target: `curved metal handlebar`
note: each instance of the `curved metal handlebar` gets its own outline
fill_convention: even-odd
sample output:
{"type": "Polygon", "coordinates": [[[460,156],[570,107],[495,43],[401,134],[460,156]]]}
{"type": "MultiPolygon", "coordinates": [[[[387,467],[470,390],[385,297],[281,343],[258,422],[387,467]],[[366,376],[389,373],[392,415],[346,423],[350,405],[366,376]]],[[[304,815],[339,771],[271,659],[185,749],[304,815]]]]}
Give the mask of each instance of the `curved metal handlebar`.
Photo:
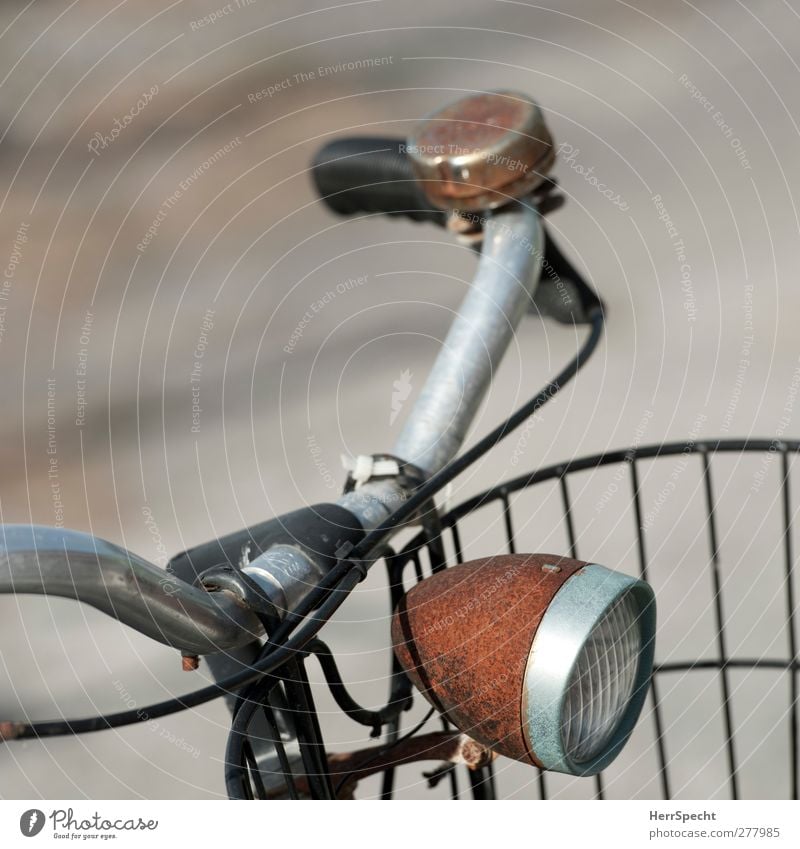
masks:
{"type": "Polygon", "coordinates": [[[240,647],[256,639],[263,631],[257,617],[232,594],[224,591],[209,592],[185,582],[123,548],[85,533],[57,528],[29,525],[0,525],[0,593],[55,595],[75,599],[90,605],[160,642],[191,654],[207,654],[240,647]]]}
{"type": "Polygon", "coordinates": [[[393,450],[396,455],[433,475],[457,455],[520,322],[533,303],[533,297],[540,280],[544,255],[544,233],[539,214],[531,205],[518,205],[483,218],[483,244],[478,268],[419,397],[393,450]]]}
{"type": "MultiPolygon", "coordinates": [[[[223,590],[209,591],[195,587],[120,547],[81,532],[38,526],[0,524],[0,593],[29,593],[62,596],[85,602],[156,640],[191,654],[210,654],[242,647],[264,632],[257,617],[233,593],[223,590]]],[[[541,271],[543,236],[539,215],[533,207],[523,205],[492,215],[484,223],[484,245],[477,273],[424,388],[397,443],[394,453],[433,474],[457,454],[489,385],[538,284],[541,271]]],[[[325,573],[322,564],[296,546],[275,545],[244,569],[278,608],[292,610],[325,573]]],[[[376,526],[390,514],[399,496],[394,482],[377,481],[343,497],[339,502],[366,531],[376,526]]]]}

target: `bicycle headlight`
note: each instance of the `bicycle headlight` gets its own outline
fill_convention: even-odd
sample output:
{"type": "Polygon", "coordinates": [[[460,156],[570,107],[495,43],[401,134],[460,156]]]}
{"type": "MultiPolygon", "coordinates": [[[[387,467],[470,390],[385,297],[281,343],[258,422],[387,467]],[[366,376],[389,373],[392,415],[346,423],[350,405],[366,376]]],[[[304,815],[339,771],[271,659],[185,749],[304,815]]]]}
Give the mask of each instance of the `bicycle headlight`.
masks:
{"type": "Polygon", "coordinates": [[[596,564],[540,554],[500,556],[463,564],[425,579],[408,592],[395,614],[392,629],[396,654],[411,679],[431,703],[465,733],[502,754],[555,771],[576,775],[594,775],[610,763],[623,748],[633,729],[644,702],[652,670],[655,624],[655,599],[648,584],[596,564]]]}

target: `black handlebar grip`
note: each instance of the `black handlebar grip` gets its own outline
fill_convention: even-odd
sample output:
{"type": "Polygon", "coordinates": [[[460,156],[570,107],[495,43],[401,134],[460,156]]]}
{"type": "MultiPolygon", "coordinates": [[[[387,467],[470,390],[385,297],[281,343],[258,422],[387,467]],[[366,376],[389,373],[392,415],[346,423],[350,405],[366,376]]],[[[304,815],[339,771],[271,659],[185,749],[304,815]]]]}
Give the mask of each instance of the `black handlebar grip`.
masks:
{"type": "Polygon", "coordinates": [[[402,215],[415,221],[434,222],[444,227],[447,214],[429,202],[416,181],[409,161],[404,151],[405,140],[401,139],[378,137],[354,137],[332,141],[319,150],[313,161],[312,172],[316,190],[329,208],[340,215],[350,215],[358,213],[381,213],[393,215],[402,215]]]}

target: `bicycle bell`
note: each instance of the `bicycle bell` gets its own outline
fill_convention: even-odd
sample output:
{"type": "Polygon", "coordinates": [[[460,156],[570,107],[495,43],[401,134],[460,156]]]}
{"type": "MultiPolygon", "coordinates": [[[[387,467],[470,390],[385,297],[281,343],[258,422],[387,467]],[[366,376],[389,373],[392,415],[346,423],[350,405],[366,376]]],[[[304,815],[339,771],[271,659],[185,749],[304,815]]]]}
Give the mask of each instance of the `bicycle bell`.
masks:
{"type": "Polygon", "coordinates": [[[467,96],[429,115],[416,126],[407,141],[407,152],[415,174],[428,200],[438,208],[466,211],[492,209],[532,193],[545,179],[555,157],[553,142],[539,106],[526,95],[510,91],[497,91],[467,96]]]}

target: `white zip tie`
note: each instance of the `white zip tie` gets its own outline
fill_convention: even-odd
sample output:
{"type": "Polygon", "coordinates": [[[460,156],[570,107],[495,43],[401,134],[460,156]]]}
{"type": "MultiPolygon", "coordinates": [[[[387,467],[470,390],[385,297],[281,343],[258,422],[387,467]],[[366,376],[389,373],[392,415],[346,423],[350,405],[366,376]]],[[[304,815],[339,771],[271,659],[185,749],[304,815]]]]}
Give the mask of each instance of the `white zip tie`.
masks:
{"type": "Polygon", "coordinates": [[[385,459],[375,460],[371,455],[359,455],[354,458],[349,458],[345,455],[340,455],[343,467],[353,480],[356,490],[373,477],[397,476],[400,471],[398,461],[391,459],[385,459]]]}

